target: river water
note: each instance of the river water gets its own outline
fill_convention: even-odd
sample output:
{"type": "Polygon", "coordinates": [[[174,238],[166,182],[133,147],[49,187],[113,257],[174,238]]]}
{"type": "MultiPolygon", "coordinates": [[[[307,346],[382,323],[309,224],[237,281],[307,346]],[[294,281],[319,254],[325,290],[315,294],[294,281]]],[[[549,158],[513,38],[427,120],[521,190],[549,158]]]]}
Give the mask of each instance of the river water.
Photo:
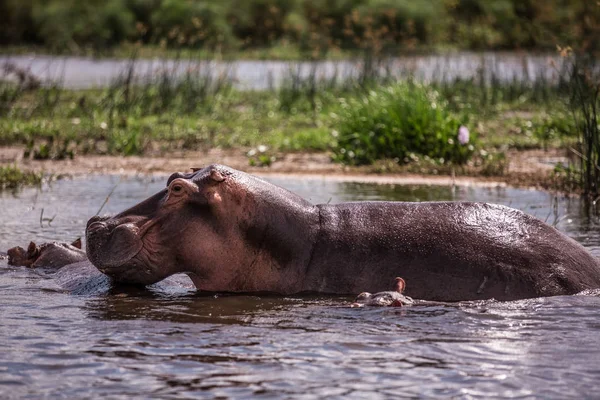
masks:
{"type": "MultiPolygon", "coordinates": [[[[178,60],[144,59],[133,62],[129,60],[97,59],[86,57],[67,57],[34,55],[0,56],[0,66],[9,63],[32,73],[44,82],[52,82],[68,88],[90,88],[107,86],[126,75],[132,66],[133,77],[140,79],[151,79],[168,70],[168,76],[181,76],[191,70],[199,77],[210,76],[214,78],[226,75],[234,85],[241,89],[266,89],[279,86],[284,79],[297,74],[302,77],[307,77],[313,70],[319,79],[358,77],[362,70],[361,61],[326,61],[314,63],[304,62],[264,61],[250,61],[240,60],[228,62],[193,60],[178,60]]],[[[493,52],[475,53],[461,52],[444,55],[405,56],[392,59],[381,65],[381,72],[399,78],[413,77],[426,81],[452,80],[458,78],[477,78],[482,71],[488,80],[492,77],[504,81],[513,80],[531,82],[542,78],[548,80],[556,79],[562,60],[555,54],[501,53],[493,52]]]]}
{"type": "MultiPolygon", "coordinates": [[[[600,296],[579,295],[500,303],[492,301],[460,304],[376,309],[347,308],[352,297],[310,296],[265,297],[251,296],[207,297],[189,290],[158,290],[82,295],[67,294],[48,276],[23,268],[9,267],[3,259],[0,263],[0,398],[249,398],[509,398],[597,398],[600,381],[600,296]]],[[[60,181],[35,189],[0,194],[0,249],[34,240],[71,240],[83,234],[85,220],[95,214],[111,189],[117,186],[103,212],[118,212],[164,187],[165,179],[98,177],[60,181]]],[[[330,182],[322,180],[278,180],[272,180],[317,203],[356,200],[471,200],[497,202],[521,209],[556,225],[600,257],[598,222],[577,199],[557,199],[545,192],[503,188],[445,187],[416,187],[330,182]]]]}

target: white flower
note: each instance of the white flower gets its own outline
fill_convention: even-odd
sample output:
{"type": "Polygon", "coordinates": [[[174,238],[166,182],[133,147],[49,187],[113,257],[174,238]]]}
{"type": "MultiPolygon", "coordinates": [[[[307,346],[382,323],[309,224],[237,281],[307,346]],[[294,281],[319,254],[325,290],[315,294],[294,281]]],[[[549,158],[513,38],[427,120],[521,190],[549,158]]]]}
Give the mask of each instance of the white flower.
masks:
{"type": "Polygon", "coordinates": [[[73,118],[71,121],[73,125],[79,125],[81,123],[81,119],[79,118],[73,118]]]}
{"type": "Polygon", "coordinates": [[[105,130],[109,127],[108,126],[106,122],[101,122],[100,124],[100,128],[104,130],[105,130]]]}
{"type": "Polygon", "coordinates": [[[264,145],[261,145],[257,146],[257,148],[258,152],[263,153],[267,151],[268,149],[268,147],[264,145]]]}
{"type": "Polygon", "coordinates": [[[467,127],[461,125],[459,128],[458,133],[458,140],[461,145],[465,145],[465,144],[469,143],[469,131],[467,127]]]}
{"type": "Polygon", "coordinates": [[[248,151],[247,155],[248,157],[252,157],[252,156],[256,155],[256,150],[254,149],[252,149],[248,151]]]}

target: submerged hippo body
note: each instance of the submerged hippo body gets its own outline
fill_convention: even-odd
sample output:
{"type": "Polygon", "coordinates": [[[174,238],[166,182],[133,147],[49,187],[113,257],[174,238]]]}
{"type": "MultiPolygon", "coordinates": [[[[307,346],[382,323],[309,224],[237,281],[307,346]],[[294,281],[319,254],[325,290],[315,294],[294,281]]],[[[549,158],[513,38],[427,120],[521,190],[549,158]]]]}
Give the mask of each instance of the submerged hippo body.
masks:
{"type": "Polygon", "coordinates": [[[89,294],[105,292],[111,288],[110,278],[98,271],[87,259],[85,251],[81,250],[81,240],[78,239],[72,243],[58,242],[45,243],[38,245],[32,241],[26,249],[18,246],[12,248],[7,251],[9,265],[43,269],[50,272],[58,286],[74,294],[89,294]]]}
{"type": "MultiPolygon", "coordinates": [[[[59,242],[44,243],[38,246],[31,241],[27,249],[18,246],[12,248],[7,251],[8,264],[14,266],[23,266],[33,268],[40,268],[50,273],[49,277],[53,279],[59,287],[73,294],[83,294],[88,295],[105,293],[113,289],[115,285],[111,278],[99,271],[87,258],[85,251],[81,250],[81,240],[79,239],[71,243],[59,242]]],[[[151,288],[169,292],[175,289],[192,289],[193,285],[189,278],[180,274],[168,278],[152,286],[151,288]]]]}
{"type": "Polygon", "coordinates": [[[23,266],[35,268],[42,267],[57,269],[69,264],[76,263],[87,259],[85,251],[81,250],[81,240],[78,239],[71,243],[58,242],[46,243],[38,246],[33,242],[30,243],[27,249],[18,246],[7,250],[8,262],[9,265],[18,266],[23,266]]]}
{"type": "Polygon", "coordinates": [[[540,220],[515,209],[493,204],[460,202],[359,202],[334,205],[315,205],[284,189],[242,172],[218,164],[186,174],[176,173],[168,179],[167,188],[139,204],[113,217],[94,217],[88,223],[86,231],[88,257],[97,268],[117,280],[137,284],[150,284],[178,272],[187,273],[199,290],[240,292],[265,291],[287,294],[308,291],[327,293],[351,294],[366,290],[373,292],[385,290],[396,275],[404,277],[410,283],[406,295],[425,300],[453,301],[495,298],[505,300],[577,293],[585,289],[600,287],[600,264],[581,245],[540,220]]]}

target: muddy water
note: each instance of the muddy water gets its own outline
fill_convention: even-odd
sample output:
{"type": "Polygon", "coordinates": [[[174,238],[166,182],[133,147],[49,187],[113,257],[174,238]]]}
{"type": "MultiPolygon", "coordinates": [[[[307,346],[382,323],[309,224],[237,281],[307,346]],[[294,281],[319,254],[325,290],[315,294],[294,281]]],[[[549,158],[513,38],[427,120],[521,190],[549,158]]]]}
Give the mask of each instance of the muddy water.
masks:
{"type": "MultiPolygon", "coordinates": [[[[292,71],[306,77],[314,67],[317,77],[326,79],[334,77],[357,77],[361,70],[360,61],[321,62],[313,64],[307,63],[272,61],[244,61],[224,62],[189,60],[138,60],[133,64],[127,60],[96,59],[82,57],[26,56],[0,56],[0,65],[8,62],[31,72],[43,81],[57,83],[69,88],[87,88],[107,86],[120,77],[125,76],[132,65],[134,75],[141,79],[146,79],[159,74],[163,71],[169,71],[169,75],[182,75],[191,70],[201,76],[228,76],[236,87],[243,89],[264,89],[279,85],[292,71]]],[[[382,71],[397,77],[413,76],[426,81],[477,77],[482,68],[489,77],[493,74],[496,79],[505,80],[532,81],[539,78],[554,79],[562,60],[554,54],[540,55],[521,53],[488,53],[454,53],[447,55],[408,56],[396,58],[382,65],[382,71]]]]}
{"type": "MultiPolygon", "coordinates": [[[[0,398],[205,398],[289,398],[396,398],[400,397],[437,398],[596,398],[600,375],[600,298],[595,296],[571,296],[501,303],[488,302],[439,306],[418,306],[400,309],[347,309],[349,298],[320,296],[302,297],[203,296],[189,291],[144,291],[82,295],[66,294],[50,277],[21,268],[11,268],[0,260],[0,398]]],[[[497,189],[393,186],[327,182],[320,180],[277,180],[281,184],[316,202],[359,200],[468,200],[489,201],[511,205],[555,224],[600,257],[600,243],[597,217],[589,217],[585,206],[576,200],[555,199],[547,193],[501,188],[497,189]]],[[[0,249],[30,240],[73,239],[82,234],[85,220],[96,212],[120,178],[96,177],[87,180],[59,181],[40,190],[28,189],[16,194],[0,194],[0,249]]],[[[104,210],[112,213],[135,203],[163,187],[164,180],[131,179],[120,181],[104,210]]]]}

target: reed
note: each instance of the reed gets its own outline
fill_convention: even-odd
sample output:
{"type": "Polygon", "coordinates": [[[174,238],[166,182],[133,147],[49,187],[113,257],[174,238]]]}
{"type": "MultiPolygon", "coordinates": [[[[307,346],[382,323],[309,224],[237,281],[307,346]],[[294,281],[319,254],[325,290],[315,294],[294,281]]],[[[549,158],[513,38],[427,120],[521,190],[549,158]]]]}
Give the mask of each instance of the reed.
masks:
{"type": "Polygon", "coordinates": [[[578,138],[577,148],[571,148],[572,153],[577,157],[580,173],[580,185],[583,189],[584,194],[595,197],[600,193],[600,73],[596,59],[591,53],[572,55],[571,62],[571,67],[569,71],[569,103],[579,133],[578,138]]]}

